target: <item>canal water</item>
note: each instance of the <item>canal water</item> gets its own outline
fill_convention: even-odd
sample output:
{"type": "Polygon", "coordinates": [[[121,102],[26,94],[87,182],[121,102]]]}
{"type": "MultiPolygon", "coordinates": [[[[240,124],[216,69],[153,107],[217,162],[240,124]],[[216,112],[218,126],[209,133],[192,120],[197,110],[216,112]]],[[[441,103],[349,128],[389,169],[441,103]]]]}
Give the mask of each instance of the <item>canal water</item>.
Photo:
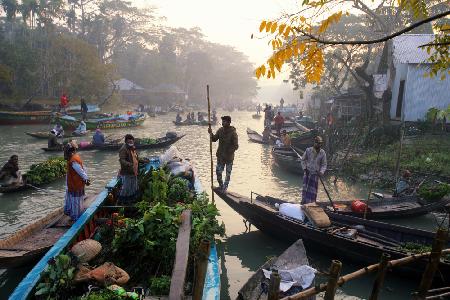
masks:
{"type": "MultiPolygon", "coordinates": [[[[246,133],[246,127],[262,132],[263,121],[252,119],[250,112],[231,112],[232,123],[237,129],[239,137],[239,149],[236,154],[229,190],[245,195],[250,195],[250,191],[281,198],[294,202],[299,200],[301,189],[301,178],[280,169],[273,163],[269,146],[249,142],[246,133]]],[[[278,239],[271,238],[252,227],[251,231],[247,232],[241,216],[234,211],[222,200],[216,196],[216,202],[226,227],[226,237],[220,240],[218,249],[221,257],[222,283],[221,299],[234,299],[237,295],[237,291],[268,257],[281,254],[289,245],[278,239]]],[[[192,160],[206,190],[210,185],[209,139],[206,126],[192,126],[176,127],[172,122],[175,118],[174,112],[154,118],[148,118],[142,127],[136,128],[105,131],[105,136],[113,138],[122,136],[127,133],[131,133],[136,137],[160,137],[170,130],[186,136],[175,144],[183,155],[192,160]]],[[[0,194],[0,238],[4,238],[24,226],[36,220],[63,204],[64,179],[47,186],[44,190],[31,190],[13,194],[0,194]]],[[[49,130],[49,125],[35,125],[31,126],[0,126],[0,163],[5,162],[11,154],[18,154],[21,169],[26,171],[31,164],[43,161],[54,154],[44,152],[41,148],[46,147],[47,141],[34,138],[24,134],[28,131],[49,130]]],[[[102,189],[109,180],[116,175],[119,167],[117,152],[102,152],[92,151],[80,153],[89,174],[92,179],[92,185],[86,190],[90,194],[94,194],[102,189]]],[[[410,299],[417,282],[389,275],[380,299],[410,299]]],[[[356,199],[367,197],[368,187],[340,180],[336,185],[327,182],[332,198],[356,199]]],[[[365,277],[346,284],[338,293],[338,299],[363,299],[369,296],[374,277],[365,277]]],[[[6,299],[17,284],[30,268],[23,268],[11,270],[0,270],[0,299],[6,299]]],[[[332,259],[341,259],[333,254],[332,247],[323,250],[309,249],[305,242],[311,265],[321,271],[326,271],[332,259]]],[[[431,230],[435,228],[440,215],[431,214],[418,218],[396,221],[399,224],[431,230]]],[[[361,267],[343,259],[343,273],[347,273],[361,267]]],[[[161,153],[164,150],[139,152],[141,156],[149,156],[161,153]]],[[[327,201],[327,196],[320,187],[318,198],[322,201],[327,201]]],[[[324,279],[318,276],[319,283],[324,279]]],[[[216,126],[213,130],[220,128],[216,126]]]]}

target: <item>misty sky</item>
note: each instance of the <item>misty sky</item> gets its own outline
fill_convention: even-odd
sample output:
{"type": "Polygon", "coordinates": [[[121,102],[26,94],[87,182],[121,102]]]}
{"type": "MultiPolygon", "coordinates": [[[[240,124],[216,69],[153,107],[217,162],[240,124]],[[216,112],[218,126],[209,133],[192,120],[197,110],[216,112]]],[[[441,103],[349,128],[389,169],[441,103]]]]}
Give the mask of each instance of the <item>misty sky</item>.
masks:
{"type": "MultiPolygon", "coordinates": [[[[270,55],[271,49],[267,44],[268,40],[256,39],[250,39],[252,33],[256,34],[262,20],[274,18],[287,11],[293,11],[297,6],[296,0],[228,0],[224,1],[212,0],[138,0],[139,4],[150,5],[158,7],[159,15],[167,17],[167,25],[178,27],[200,27],[208,40],[233,46],[247,55],[250,59],[250,61],[258,65],[264,63],[270,55]]],[[[287,71],[276,80],[265,80],[265,82],[260,82],[260,85],[275,84],[280,84],[282,79],[286,79],[289,75],[287,71]]]]}

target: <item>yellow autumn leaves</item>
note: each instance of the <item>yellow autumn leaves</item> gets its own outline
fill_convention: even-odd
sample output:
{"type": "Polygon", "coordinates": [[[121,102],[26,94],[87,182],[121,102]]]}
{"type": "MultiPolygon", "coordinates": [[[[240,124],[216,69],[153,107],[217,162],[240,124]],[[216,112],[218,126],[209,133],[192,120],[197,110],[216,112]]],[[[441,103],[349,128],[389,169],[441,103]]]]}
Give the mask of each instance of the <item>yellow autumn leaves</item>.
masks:
{"type": "MultiPolygon", "coordinates": [[[[307,18],[301,16],[290,19],[290,26],[285,23],[279,24],[275,21],[262,21],[259,28],[260,32],[264,32],[275,35],[270,42],[274,52],[271,57],[267,60],[267,63],[260,66],[255,70],[255,74],[258,79],[261,77],[275,78],[277,72],[281,72],[282,66],[291,59],[299,59],[304,71],[307,82],[312,83],[319,83],[324,70],[323,51],[314,40],[309,38],[301,39],[296,34],[304,32],[312,33],[312,27],[306,23],[307,18]]],[[[331,24],[339,22],[342,15],[342,10],[331,15],[321,22],[315,33],[318,34],[323,34],[331,24]]]]}

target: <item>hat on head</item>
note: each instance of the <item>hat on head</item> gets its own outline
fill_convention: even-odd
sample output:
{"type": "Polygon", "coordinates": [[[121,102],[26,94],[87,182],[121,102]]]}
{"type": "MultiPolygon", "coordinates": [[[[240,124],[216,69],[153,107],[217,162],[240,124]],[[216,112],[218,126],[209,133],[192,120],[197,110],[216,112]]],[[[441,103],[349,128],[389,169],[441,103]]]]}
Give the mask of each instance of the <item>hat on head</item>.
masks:
{"type": "Polygon", "coordinates": [[[229,122],[230,124],[231,122],[231,117],[229,116],[222,116],[221,119],[229,122]]]}

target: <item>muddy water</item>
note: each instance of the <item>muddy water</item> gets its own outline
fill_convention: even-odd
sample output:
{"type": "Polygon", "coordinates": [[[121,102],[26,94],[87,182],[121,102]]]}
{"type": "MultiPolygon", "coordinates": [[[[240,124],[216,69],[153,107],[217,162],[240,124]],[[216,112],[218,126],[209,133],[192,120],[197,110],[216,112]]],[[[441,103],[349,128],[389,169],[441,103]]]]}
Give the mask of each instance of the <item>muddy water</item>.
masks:
{"type": "MultiPolygon", "coordinates": [[[[239,147],[233,168],[231,184],[228,189],[248,196],[253,191],[298,202],[301,189],[301,178],[281,170],[273,163],[270,153],[270,147],[248,142],[245,129],[249,127],[258,131],[262,131],[262,120],[253,120],[249,112],[231,112],[232,123],[237,129],[239,136],[239,147]]],[[[219,246],[222,270],[222,299],[235,298],[239,289],[257,268],[266,261],[266,257],[279,254],[290,245],[272,238],[253,228],[247,233],[242,218],[217,196],[216,201],[226,228],[227,237],[223,238],[219,246]]],[[[0,239],[5,237],[63,204],[64,180],[60,180],[46,187],[45,191],[31,190],[20,193],[0,196],[0,239]]],[[[118,137],[130,132],[136,136],[147,136],[156,137],[164,135],[168,131],[174,131],[187,135],[176,144],[182,154],[192,159],[206,189],[210,184],[209,178],[210,174],[209,149],[207,127],[196,126],[184,127],[175,127],[172,122],[175,118],[175,114],[171,113],[167,115],[148,119],[142,127],[129,130],[113,130],[105,132],[105,136],[118,137]]],[[[18,153],[21,167],[24,171],[33,163],[42,161],[52,156],[39,148],[46,146],[46,140],[36,139],[23,134],[27,131],[48,130],[46,125],[34,126],[0,126],[0,162],[4,162],[13,153],[18,153]]],[[[116,174],[119,166],[117,152],[80,152],[92,180],[92,184],[88,189],[88,193],[97,193],[116,174]]],[[[410,294],[417,283],[389,275],[386,281],[386,288],[382,291],[381,299],[410,299],[410,294]]],[[[339,293],[340,299],[361,298],[368,298],[374,278],[366,277],[347,284],[339,293]]],[[[352,199],[367,196],[367,187],[340,180],[337,185],[327,184],[333,197],[352,199]]],[[[23,268],[16,270],[0,270],[0,299],[5,299],[30,268],[23,268]]],[[[325,271],[332,259],[338,259],[329,248],[319,252],[314,249],[307,249],[311,264],[319,270],[325,271]]],[[[398,221],[404,225],[432,229],[436,226],[436,216],[430,214],[420,218],[398,221]]],[[[359,267],[343,259],[345,274],[359,267]]],[[[163,152],[159,151],[143,151],[140,155],[149,156],[163,152]]],[[[327,195],[320,189],[319,200],[326,201],[327,195]]]]}

